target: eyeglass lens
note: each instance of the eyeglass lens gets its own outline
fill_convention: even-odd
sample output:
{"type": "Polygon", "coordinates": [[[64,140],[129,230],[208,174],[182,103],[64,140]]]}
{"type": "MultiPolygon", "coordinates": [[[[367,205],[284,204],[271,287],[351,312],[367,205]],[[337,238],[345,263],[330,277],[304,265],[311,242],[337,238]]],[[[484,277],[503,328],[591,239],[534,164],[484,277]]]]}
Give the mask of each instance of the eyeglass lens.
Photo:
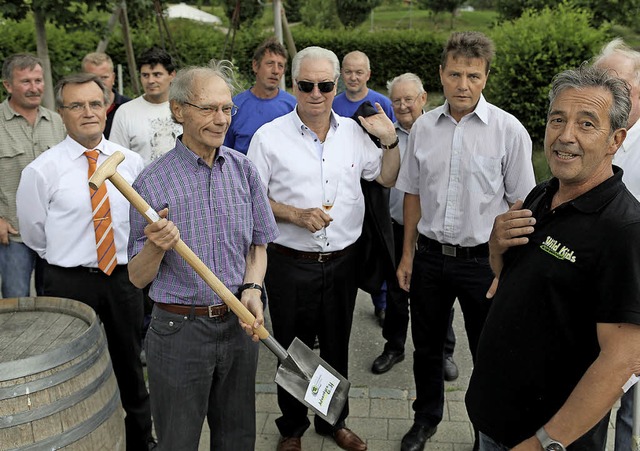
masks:
{"type": "Polygon", "coordinates": [[[331,92],[335,86],[335,82],[331,81],[321,82],[315,83],[307,81],[297,81],[298,89],[305,93],[309,93],[313,91],[315,85],[317,85],[320,92],[325,93],[331,92]]]}

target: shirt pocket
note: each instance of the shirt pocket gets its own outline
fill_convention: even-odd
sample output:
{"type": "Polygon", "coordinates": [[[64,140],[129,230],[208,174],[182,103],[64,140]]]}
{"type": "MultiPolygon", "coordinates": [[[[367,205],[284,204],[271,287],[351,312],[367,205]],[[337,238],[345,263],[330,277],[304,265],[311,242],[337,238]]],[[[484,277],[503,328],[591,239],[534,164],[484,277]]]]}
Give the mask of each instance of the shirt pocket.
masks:
{"type": "Polygon", "coordinates": [[[469,191],[487,195],[494,195],[498,193],[503,183],[502,172],[502,159],[499,157],[489,157],[475,154],[471,156],[470,165],[469,191]]]}

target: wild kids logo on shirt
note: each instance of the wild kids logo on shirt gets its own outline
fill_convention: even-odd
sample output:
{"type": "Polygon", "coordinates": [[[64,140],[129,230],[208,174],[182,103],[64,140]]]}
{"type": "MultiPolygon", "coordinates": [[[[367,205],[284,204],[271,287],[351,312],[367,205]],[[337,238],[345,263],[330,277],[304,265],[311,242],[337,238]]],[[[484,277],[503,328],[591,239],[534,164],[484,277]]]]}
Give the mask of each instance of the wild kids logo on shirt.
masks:
{"type": "Polygon", "coordinates": [[[576,259],[574,252],[567,247],[562,245],[561,243],[549,236],[547,236],[546,240],[539,247],[544,251],[561,260],[567,260],[572,263],[575,263],[576,259]]]}

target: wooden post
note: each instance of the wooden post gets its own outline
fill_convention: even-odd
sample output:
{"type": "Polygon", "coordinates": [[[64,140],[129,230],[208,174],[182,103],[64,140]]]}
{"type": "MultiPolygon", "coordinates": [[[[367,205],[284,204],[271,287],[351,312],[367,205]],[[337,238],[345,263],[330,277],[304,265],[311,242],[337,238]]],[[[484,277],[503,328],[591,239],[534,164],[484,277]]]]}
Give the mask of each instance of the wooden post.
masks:
{"type": "Polygon", "coordinates": [[[108,22],[107,29],[104,34],[97,47],[96,52],[106,52],[107,47],[112,33],[119,18],[122,12],[122,4],[120,3],[115,6],[115,7],[111,16],[108,22]]]}
{"type": "MultiPolygon", "coordinates": [[[[273,0],[274,29],[275,35],[278,41],[283,44],[282,19],[282,5],[281,0],[273,0]]],[[[280,89],[285,91],[286,87],[286,82],[285,77],[282,77],[280,83],[280,89]]]]}
{"type": "Polygon", "coordinates": [[[48,53],[46,34],[45,27],[46,20],[42,12],[35,8],[33,9],[34,23],[36,30],[36,34],[37,56],[41,59],[43,66],[43,70],[45,82],[44,95],[42,101],[42,105],[46,108],[53,110],[55,108],[54,95],[53,81],[50,60],[48,53]]]}
{"type": "Polygon", "coordinates": [[[137,69],[133,47],[130,34],[130,30],[126,5],[126,0],[122,0],[121,4],[122,8],[120,19],[123,29],[123,36],[129,69],[132,89],[137,97],[140,93],[139,83],[137,69]]]}

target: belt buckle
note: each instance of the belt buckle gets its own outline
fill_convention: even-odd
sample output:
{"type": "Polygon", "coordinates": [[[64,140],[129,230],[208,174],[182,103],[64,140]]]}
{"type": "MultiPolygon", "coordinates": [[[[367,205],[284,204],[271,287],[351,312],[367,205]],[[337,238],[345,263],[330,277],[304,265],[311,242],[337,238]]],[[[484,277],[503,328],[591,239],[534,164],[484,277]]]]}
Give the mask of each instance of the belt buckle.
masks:
{"type": "Polygon", "coordinates": [[[320,263],[323,263],[327,261],[332,253],[324,253],[320,252],[319,254],[318,252],[318,257],[317,261],[320,263]]]}
{"type": "Polygon", "coordinates": [[[215,318],[220,316],[222,315],[216,314],[213,311],[214,306],[215,307],[220,307],[216,305],[208,305],[207,307],[208,313],[208,317],[211,318],[215,318]]]}
{"type": "Polygon", "coordinates": [[[442,254],[446,256],[455,257],[457,256],[457,248],[454,246],[443,244],[442,245],[442,254]]]}

